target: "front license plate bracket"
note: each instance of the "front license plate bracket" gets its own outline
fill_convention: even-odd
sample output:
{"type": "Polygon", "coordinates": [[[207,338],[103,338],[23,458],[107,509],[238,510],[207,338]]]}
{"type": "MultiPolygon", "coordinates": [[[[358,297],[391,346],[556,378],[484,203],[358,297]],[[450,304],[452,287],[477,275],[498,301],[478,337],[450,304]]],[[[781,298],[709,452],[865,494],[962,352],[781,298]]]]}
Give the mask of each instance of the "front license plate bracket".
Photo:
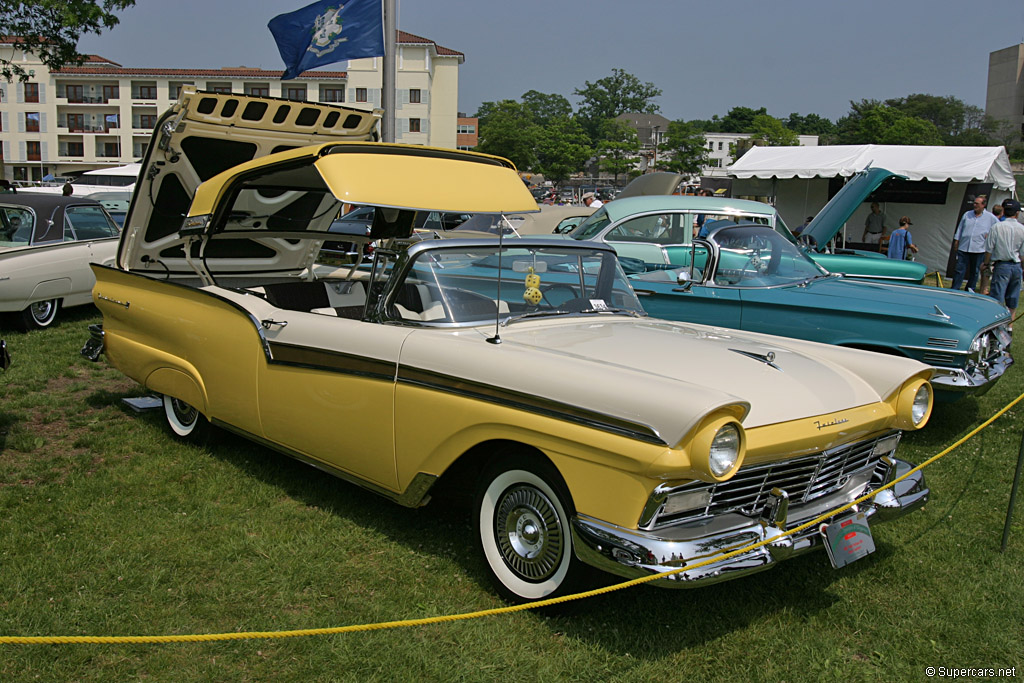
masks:
{"type": "Polygon", "coordinates": [[[838,569],[867,555],[874,551],[875,547],[868,522],[867,515],[863,512],[857,512],[834,519],[831,523],[823,524],[818,528],[823,537],[826,549],[833,568],[838,569]]]}

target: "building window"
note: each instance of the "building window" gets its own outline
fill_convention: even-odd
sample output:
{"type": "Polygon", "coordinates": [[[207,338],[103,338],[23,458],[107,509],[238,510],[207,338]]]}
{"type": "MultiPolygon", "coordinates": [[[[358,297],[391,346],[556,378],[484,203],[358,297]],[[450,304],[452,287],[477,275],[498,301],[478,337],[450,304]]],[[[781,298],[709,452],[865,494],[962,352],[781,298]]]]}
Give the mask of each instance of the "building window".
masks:
{"type": "Polygon", "coordinates": [[[321,101],[326,102],[333,102],[338,103],[345,102],[345,93],[344,89],[336,88],[323,89],[323,95],[321,101]]]}
{"type": "Polygon", "coordinates": [[[713,150],[714,148],[714,143],[713,141],[709,141],[708,144],[708,148],[709,150],[713,150]]]}
{"type": "Polygon", "coordinates": [[[306,101],[306,87],[291,87],[286,89],[286,99],[296,101],[306,101]]]}
{"type": "Polygon", "coordinates": [[[409,118],[409,132],[416,133],[421,132],[421,120],[418,118],[409,118]]]}
{"type": "Polygon", "coordinates": [[[84,114],[67,114],[66,123],[69,132],[85,132],[84,114]]]}
{"type": "Polygon", "coordinates": [[[24,98],[25,102],[34,103],[39,103],[39,85],[36,83],[24,83],[24,98]]]}
{"type": "Polygon", "coordinates": [[[356,95],[355,102],[367,102],[367,88],[356,88],[356,95]]]}
{"type": "Polygon", "coordinates": [[[84,103],[84,87],[81,85],[67,85],[65,91],[67,100],[71,103],[84,103]]]}
{"type": "Polygon", "coordinates": [[[26,132],[40,132],[40,114],[37,112],[25,112],[25,128],[26,132]]]}
{"type": "Polygon", "coordinates": [[[261,86],[250,86],[248,89],[248,94],[252,96],[268,97],[270,95],[270,91],[269,86],[265,87],[261,86]]]}
{"type": "Polygon", "coordinates": [[[157,97],[157,90],[156,86],[139,86],[138,91],[138,98],[141,99],[155,100],[157,97]]]}
{"type": "Polygon", "coordinates": [[[718,142],[717,148],[720,152],[723,148],[723,142],[719,141],[721,142],[718,142]]]}
{"type": "Polygon", "coordinates": [[[421,103],[421,89],[409,89],[409,103],[421,103]]]}
{"type": "Polygon", "coordinates": [[[119,87],[116,85],[104,85],[102,88],[103,98],[103,102],[105,103],[112,99],[119,99],[119,87]]]}
{"type": "Polygon", "coordinates": [[[26,145],[27,159],[29,161],[41,161],[41,143],[38,141],[27,141],[26,145]]]}
{"type": "Polygon", "coordinates": [[[230,85],[213,85],[209,87],[210,91],[214,93],[227,94],[231,94],[231,89],[230,85]]]}
{"type": "Polygon", "coordinates": [[[195,85],[192,83],[173,83],[169,85],[169,94],[171,99],[176,100],[178,99],[183,85],[195,85]]]}
{"type": "Polygon", "coordinates": [[[139,128],[151,130],[155,128],[156,124],[157,116],[154,114],[139,115],[139,128]]]}
{"type": "Polygon", "coordinates": [[[102,156],[107,157],[120,157],[120,147],[119,142],[104,142],[103,145],[103,152],[102,156]]]}
{"type": "Polygon", "coordinates": [[[119,114],[108,114],[104,116],[104,129],[107,133],[112,128],[120,128],[119,118],[119,114]]]}
{"type": "Polygon", "coordinates": [[[66,154],[67,156],[78,157],[84,156],[84,143],[80,142],[67,142],[66,154]]]}
{"type": "Polygon", "coordinates": [[[459,124],[457,128],[457,133],[470,135],[476,133],[476,125],[459,124]]]}

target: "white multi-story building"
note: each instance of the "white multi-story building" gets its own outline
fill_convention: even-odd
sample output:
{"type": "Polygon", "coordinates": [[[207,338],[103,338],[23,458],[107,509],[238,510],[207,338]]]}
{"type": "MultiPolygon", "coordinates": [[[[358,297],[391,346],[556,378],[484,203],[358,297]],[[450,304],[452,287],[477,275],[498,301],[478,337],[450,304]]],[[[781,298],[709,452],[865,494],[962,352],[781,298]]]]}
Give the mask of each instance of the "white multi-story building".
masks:
{"type": "MultiPolygon", "coordinates": [[[[17,39],[0,38],[0,46],[30,75],[27,82],[0,83],[0,143],[3,177],[11,181],[40,180],[44,177],[131,163],[143,156],[158,116],[176,100],[181,87],[189,84],[206,91],[271,96],[297,101],[334,102],[367,109],[381,106],[382,58],[350,60],[345,71],[309,70],[296,79],[280,81],[282,72],[243,67],[212,69],[157,68],[129,68],[91,54],[82,66],[65,68],[51,73],[35,56],[20,49],[17,39]]],[[[448,148],[457,147],[458,113],[458,72],[465,55],[408,32],[398,31],[396,65],[396,142],[448,148]]]]}
{"type": "MultiPolygon", "coordinates": [[[[735,161],[736,147],[739,142],[751,139],[752,134],[746,133],[720,133],[708,132],[704,134],[708,151],[707,161],[704,167],[703,175],[711,177],[726,177],[725,168],[735,161]]],[[[798,146],[818,146],[819,139],[818,135],[797,135],[798,146]]]]}

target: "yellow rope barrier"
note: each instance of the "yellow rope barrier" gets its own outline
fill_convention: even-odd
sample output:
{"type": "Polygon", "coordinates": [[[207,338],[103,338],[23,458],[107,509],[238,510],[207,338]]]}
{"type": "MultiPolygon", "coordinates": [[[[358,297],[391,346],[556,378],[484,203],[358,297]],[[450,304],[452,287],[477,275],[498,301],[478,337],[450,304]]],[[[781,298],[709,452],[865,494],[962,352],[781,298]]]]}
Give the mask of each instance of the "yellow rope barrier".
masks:
{"type": "Polygon", "coordinates": [[[953,451],[988,426],[1024,399],[1023,393],[985,422],[945,449],[891,482],[847,504],[775,536],[733,551],[720,554],[698,563],[666,572],[651,575],[575,594],[523,604],[459,614],[405,620],[322,628],[281,631],[261,631],[207,634],[132,636],[0,636],[0,644],[104,644],[127,643],[138,644],[188,642],[204,642],[251,639],[274,639],[339,634],[411,627],[473,619],[534,609],[605,594],[668,577],[672,575],[699,568],[746,553],[807,529],[872,498],[879,493],[892,487],[953,451]]]}

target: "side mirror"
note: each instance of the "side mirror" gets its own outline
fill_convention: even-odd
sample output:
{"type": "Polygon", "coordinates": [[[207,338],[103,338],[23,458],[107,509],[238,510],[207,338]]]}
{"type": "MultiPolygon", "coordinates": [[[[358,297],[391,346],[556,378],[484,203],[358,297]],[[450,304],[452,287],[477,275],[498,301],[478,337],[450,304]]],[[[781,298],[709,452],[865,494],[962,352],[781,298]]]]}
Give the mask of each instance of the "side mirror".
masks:
{"type": "Polygon", "coordinates": [[[687,291],[693,286],[694,282],[689,271],[684,269],[677,272],[677,283],[682,291],[687,291]]]}

